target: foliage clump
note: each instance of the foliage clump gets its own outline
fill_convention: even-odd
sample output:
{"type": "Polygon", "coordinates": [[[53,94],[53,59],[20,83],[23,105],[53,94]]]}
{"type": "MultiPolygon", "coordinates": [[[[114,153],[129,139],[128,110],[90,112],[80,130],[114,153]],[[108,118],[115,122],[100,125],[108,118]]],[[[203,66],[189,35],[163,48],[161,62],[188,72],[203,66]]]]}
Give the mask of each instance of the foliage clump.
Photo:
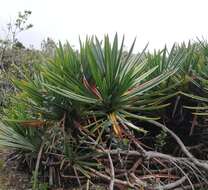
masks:
{"type": "Polygon", "coordinates": [[[86,39],[84,43],[80,41],[80,50],[74,50],[67,42],[64,46],[60,43],[56,50],[39,64],[33,65],[34,73],[24,72],[21,79],[11,79],[18,92],[13,96],[11,104],[5,111],[0,130],[0,144],[13,149],[19,161],[25,165],[33,175],[33,188],[37,190],[40,179],[50,186],[80,186],[84,184],[89,188],[92,183],[109,183],[109,189],[120,188],[169,189],[184,185],[190,187],[207,185],[207,177],[208,167],[205,148],[206,144],[207,86],[207,42],[202,42],[191,44],[174,45],[169,52],[166,47],[162,50],[152,53],[147,52],[146,48],[138,54],[132,54],[135,41],[128,52],[124,52],[124,38],[120,45],[116,34],[114,40],[110,43],[109,37],[105,36],[104,40],[100,41],[95,37],[86,39]],[[199,153],[194,149],[192,144],[203,147],[199,153]],[[189,143],[190,139],[197,138],[193,143],[189,143]]]}

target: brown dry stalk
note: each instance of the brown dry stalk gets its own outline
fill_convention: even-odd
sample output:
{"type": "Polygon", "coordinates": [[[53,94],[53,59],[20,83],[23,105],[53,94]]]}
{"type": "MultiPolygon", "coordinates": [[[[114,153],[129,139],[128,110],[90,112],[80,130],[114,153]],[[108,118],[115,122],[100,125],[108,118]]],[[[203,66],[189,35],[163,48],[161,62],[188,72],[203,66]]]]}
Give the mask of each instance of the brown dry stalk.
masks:
{"type": "Polygon", "coordinates": [[[190,159],[193,163],[201,168],[202,168],[207,171],[208,171],[208,164],[204,162],[203,163],[201,162],[192,155],[185,146],[181,139],[172,131],[164,125],[156,121],[150,120],[151,121],[147,121],[159,127],[166,132],[168,132],[176,141],[185,155],[190,159]]]}

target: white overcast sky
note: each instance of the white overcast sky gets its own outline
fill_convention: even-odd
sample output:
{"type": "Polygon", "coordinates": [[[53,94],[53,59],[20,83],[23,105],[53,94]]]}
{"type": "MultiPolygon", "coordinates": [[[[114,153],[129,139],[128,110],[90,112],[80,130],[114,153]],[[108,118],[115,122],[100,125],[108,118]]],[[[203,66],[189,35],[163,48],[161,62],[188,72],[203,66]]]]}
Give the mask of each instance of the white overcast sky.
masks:
{"type": "Polygon", "coordinates": [[[27,9],[32,10],[32,15],[29,20],[35,26],[31,29],[19,36],[20,41],[27,45],[31,44],[38,48],[42,40],[47,37],[51,37],[55,40],[67,40],[76,47],[79,35],[83,38],[87,35],[91,35],[95,34],[100,38],[107,33],[112,37],[117,31],[120,37],[125,34],[127,48],[129,47],[134,38],[137,37],[137,49],[139,50],[143,48],[148,41],[149,43],[149,49],[162,48],[165,44],[169,45],[175,42],[181,42],[203,37],[207,39],[208,33],[208,0],[0,0],[0,27],[3,29],[10,19],[14,19],[18,12],[27,9]]]}

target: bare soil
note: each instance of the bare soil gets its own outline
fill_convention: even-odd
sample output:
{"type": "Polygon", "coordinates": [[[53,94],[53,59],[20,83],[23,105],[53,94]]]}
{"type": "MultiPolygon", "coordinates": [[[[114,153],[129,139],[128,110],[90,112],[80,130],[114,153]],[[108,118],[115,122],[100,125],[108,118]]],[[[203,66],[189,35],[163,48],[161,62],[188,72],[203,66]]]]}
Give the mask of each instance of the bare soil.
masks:
{"type": "Polygon", "coordinates": [[[18,171],[17,172],[16,166],[14,162],[6,162],[6,159],[9,154],[9,152],[5,150],[1,149],[0,150],[0,190],[31,190],[31,185],[29,176],[22,172],[18,171]]]}

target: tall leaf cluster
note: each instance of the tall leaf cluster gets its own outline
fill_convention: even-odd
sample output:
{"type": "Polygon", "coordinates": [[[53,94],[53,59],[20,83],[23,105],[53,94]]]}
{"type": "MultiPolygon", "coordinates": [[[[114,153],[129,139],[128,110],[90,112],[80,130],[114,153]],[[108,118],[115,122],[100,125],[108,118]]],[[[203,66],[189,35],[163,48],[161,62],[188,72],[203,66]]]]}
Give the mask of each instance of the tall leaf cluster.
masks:
{"type": "Polygon", "coordinates": [[[166,48],[152,53],[147,52],[146,48],[137,54],[133,53],[135,40],[127,53],[124,49],[124,37],[120,44],[116,34],[112,43],[107,35],[102,42],[95,37],[89,38],[84,42],[80,42],[80,50],[74,50],[69,43],[63,45],[59,43],[54,58],[45,60],[35,66],[33,75],[25,73],[23,80],[12,79],[18,91],[12,99],[12,105],[5,112],[0,128],[0,145],[12,148],[26,160],[37,160],[41,151],[44,159],[50,155],[62,155],[64,161],[69,160],[74,169],[89,177],[89,173],[85,171],[90,167],[97,168],[102,167],[95,158],[100,156],[94,146],[100,144],[107,146],[112,141],[117,148],[120,142],[128,141],[128,134],[133,133],[136,138],[147,135],[150,130],[155,131],[155,126],[146,127],[146,123],[155,120],[169,125],[171,119],[175,120],[175,115],[180,115],[180,119],[184,117],[183,113],[188,112],[193,117],[192,113],[199,115],[207,115],[207,80],[208,72],[207,61],[208,45],[204,43],[174,45],[170,51],[166,48]],[[92,138],[97,143],[93,146],[85,143],[85,138],[92,138]]]}

